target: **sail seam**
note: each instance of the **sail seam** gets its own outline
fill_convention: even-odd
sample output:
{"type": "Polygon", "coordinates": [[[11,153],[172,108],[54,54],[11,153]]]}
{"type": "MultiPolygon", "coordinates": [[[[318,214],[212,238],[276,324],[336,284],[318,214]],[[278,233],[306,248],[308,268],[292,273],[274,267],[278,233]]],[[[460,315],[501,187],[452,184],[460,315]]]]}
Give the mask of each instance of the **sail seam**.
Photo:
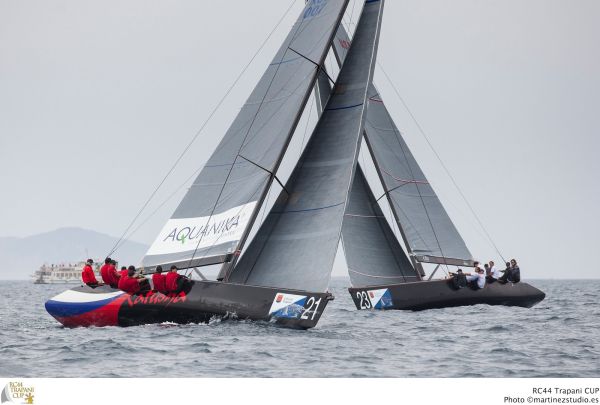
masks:
{"type": "Polygon", "coordinates": [[[364,273],[358,271],[350,268],[347,269],[351,272],[354,273],[368,277],[376,278],[391,279],[404,279],[405,282],[407,277],[409,278],[411,277],[418,278],[415,276],[406,276],[402,274],[403,275],[395,276],[382,276],[364,273]]]}
{"type": "Polygon", "coordinates": [[[385,216],[372,215],[368,215],[350,214],[346,214],[343,216],[350,217],[367,218],[385,218],[385,216]]]}
{"type": "Polygon", "coordinates": [[[332,208],[339,206],[345,203],[345,201],[340,203],[322,207],[312,208],[300,210],[296,210],[278,211],[272,211],[273,214],[277,214],[296,213],[305,212],[321,210],[325,209],[332,208]]]}
{"type": "Polygon", "coordinates": [[[338,107],[330,108],[325,109],[328,111],[342,110],[347,109],[359,107],[365,104],[363,103],[358,104],[349,106],[338,107]]]}

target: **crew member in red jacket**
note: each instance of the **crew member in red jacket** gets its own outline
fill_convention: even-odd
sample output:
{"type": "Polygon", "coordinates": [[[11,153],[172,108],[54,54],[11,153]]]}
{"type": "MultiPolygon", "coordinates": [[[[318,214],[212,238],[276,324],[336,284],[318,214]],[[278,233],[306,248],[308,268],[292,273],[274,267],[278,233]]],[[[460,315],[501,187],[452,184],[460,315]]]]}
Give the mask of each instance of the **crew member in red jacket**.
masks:
{"type": "Polygon", "coordinates": [[[156,271],[153,275],[152,277],[153,287],[154,291],[159,292],[165,294],[167,294],[166,283],[166,277],[162,272],[163,270],[161,265],[157,266],[156,271]]]}
{"type": "Polygon", "coordinates": [[[119,272],[119,275],[120,279],[123,278],[127,277],[128,273],[127,267],[126,266],[122,266],[119,272]]]}
{"type": "Polygon", "coordinates": [[[100,271],[102,279],[103,279],[104,283],[109,285],[113,288],[118,288],[119,275],[118,274],[115,267],[116,262],[110,258],[105,258],[105,264],[101,267],[100,271]]]}
{"type": "Polygon", "coordinates": [[[172,265],[169,272],[166,276],[166,289],[168,293],[178,294],[183,291],[186,290],[190,282],[188,278],[177,273],[177,267],[174,265],[172,265]]]}
{"type": "Polygon", "coordinates": [[[92,267],[93,261],[92,259],[88,259],[83,269],[82,274],[82,281],[87,285],[93,288],[94,288],[100,285],[96,278],[92,267]]]}
{"type": "Polygon", "coordinates": [[[134,266],[129,266],[127,276],[123,277],[119,280],[118,287],[122,290],[130,294],[143,294],[149,291],[149,284],[147,280],[143,277],[136,277],[135,274],[136,270],[134,266]]]}

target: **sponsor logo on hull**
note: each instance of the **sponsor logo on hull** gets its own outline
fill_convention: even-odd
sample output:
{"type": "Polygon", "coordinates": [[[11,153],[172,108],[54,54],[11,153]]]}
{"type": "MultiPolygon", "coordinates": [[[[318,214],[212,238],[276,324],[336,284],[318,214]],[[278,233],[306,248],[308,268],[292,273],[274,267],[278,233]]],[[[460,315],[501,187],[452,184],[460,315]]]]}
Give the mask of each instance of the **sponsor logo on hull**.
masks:
{"type": "Polygon", "coordinates": [[[378,309],[383,309],[392,307],[393,305],[391,294],[387,288],[383,289],[373,290],[369,291],[369,296],[373,304],[373,308],[378,309]]]}
{"type": "Polygon", "coordinates": [[[280,318],[299,319],[305,310],[304,305],[307,299],[307,296],[282,293],[277,293],[268,314],[275,318],[280,318]]]}
{"type": "Polygon", "coordinates": [[[126,302],[128,306],[133,307],[137,305],[168,305],[187,301],[187,297],[184,294],[176,296],[167,296],[160,293],[156,293],[146,296],[136,296],[128,295],[126,302]]]}
{"type": "Polygon", "coordinates": [[[274,297],[273,302],[269,311],[269,315],[273,318],[282,318],[312,321],[318,320],[323,308],[319,311],[323,297],[298,295],[278,292],[274,297]]]}

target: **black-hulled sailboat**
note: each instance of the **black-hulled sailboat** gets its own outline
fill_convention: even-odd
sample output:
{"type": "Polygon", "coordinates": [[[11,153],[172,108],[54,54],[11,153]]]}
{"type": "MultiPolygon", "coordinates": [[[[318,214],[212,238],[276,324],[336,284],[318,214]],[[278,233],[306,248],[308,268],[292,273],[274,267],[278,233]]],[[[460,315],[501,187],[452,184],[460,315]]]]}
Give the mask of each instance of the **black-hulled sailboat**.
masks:
{"type": "MultiPolygon", "coordinates": [[[[473,257],[407,145],[395,124],[375,86],[370,84],[364,138],[370,155],[405,248],[405,252],[385,217],[360,167],[355,176],[343,226],[342,242],[352,286],[349,290],[357,309],[396,309],[417,310],[479,304],[531,307],[545,298],[545,293],[524,282],[502,284],[498,282],[488,284],[482,289],[463,288],[455,289],[448,280],[426,280],[422,262],[445,266],[473,267],[474,263],[473,257]]],[[[340,25],[333,43],[333,49],[339,64],[343,64],[351,42],[346,30],[340,25]]],[[[319,95],[328,94],[327,84],[319,80],[319,95]]]]}
{"type": "Polygon", "coordinates": [[[310,328],[316,325],[331,296],[327,289],[339,240],[363,132],[367,105],[366,99],[374,68],[384,1],[366,0],[354,39],[324,110],[306,147],[279,197],[242,256],[239,256],[273,181],[285,152],[314,86],[349,0],[310,0],[265,73],[211,157],[143,259],[143,274],[152,274],[159,264],[165,269],[175,264],[181,270],[223,263],[218,281],[196,280],[187,293],[170,296],[157,293],[145,296],[132,295],[104,286],[93,288],[83,286],[66,291],[46,302],[47,311],[65,326],[125,326],[164,322],[206,322],[213,317],[234,316],[240,319],[265,320],[296,328],[310,328]]]}

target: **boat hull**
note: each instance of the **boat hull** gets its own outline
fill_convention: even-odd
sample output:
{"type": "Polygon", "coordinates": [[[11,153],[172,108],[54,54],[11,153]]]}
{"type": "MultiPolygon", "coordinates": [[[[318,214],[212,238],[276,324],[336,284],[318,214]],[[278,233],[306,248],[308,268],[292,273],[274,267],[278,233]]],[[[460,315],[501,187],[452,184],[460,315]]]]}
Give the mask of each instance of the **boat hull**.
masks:
{"type": "Polygon", "coordinates": [[[133,295],[105,286],[94,288],[82,286],[68,290],[47,301],[45,305],[47,312],[66,327],[111,326],[133,326],[146,324],[170,322],[183,324],[188,323],[205,323],[216,317],[268,321],[292,328],[307,329],[316,325],[327,303],[333,297],[328,293],[312,293],[301,291],[206,281],[195,281],[188,293],[172,296],[156,293],[145,296],[133,295]]]}
{"type": "Polygon", "coordinates": [[[488,284],[482,289],[474,289],[470,287],[455,289],[451,286],[449,280],[435,280],[389,285],[384,285],[360,288],[348,288],[357,309],[379,309],[420,310],[482,304],[527,307],[531,307],[544,299],[545,293],[526,283],[510,283],[502,284],[498,282],[488,284]]]}

